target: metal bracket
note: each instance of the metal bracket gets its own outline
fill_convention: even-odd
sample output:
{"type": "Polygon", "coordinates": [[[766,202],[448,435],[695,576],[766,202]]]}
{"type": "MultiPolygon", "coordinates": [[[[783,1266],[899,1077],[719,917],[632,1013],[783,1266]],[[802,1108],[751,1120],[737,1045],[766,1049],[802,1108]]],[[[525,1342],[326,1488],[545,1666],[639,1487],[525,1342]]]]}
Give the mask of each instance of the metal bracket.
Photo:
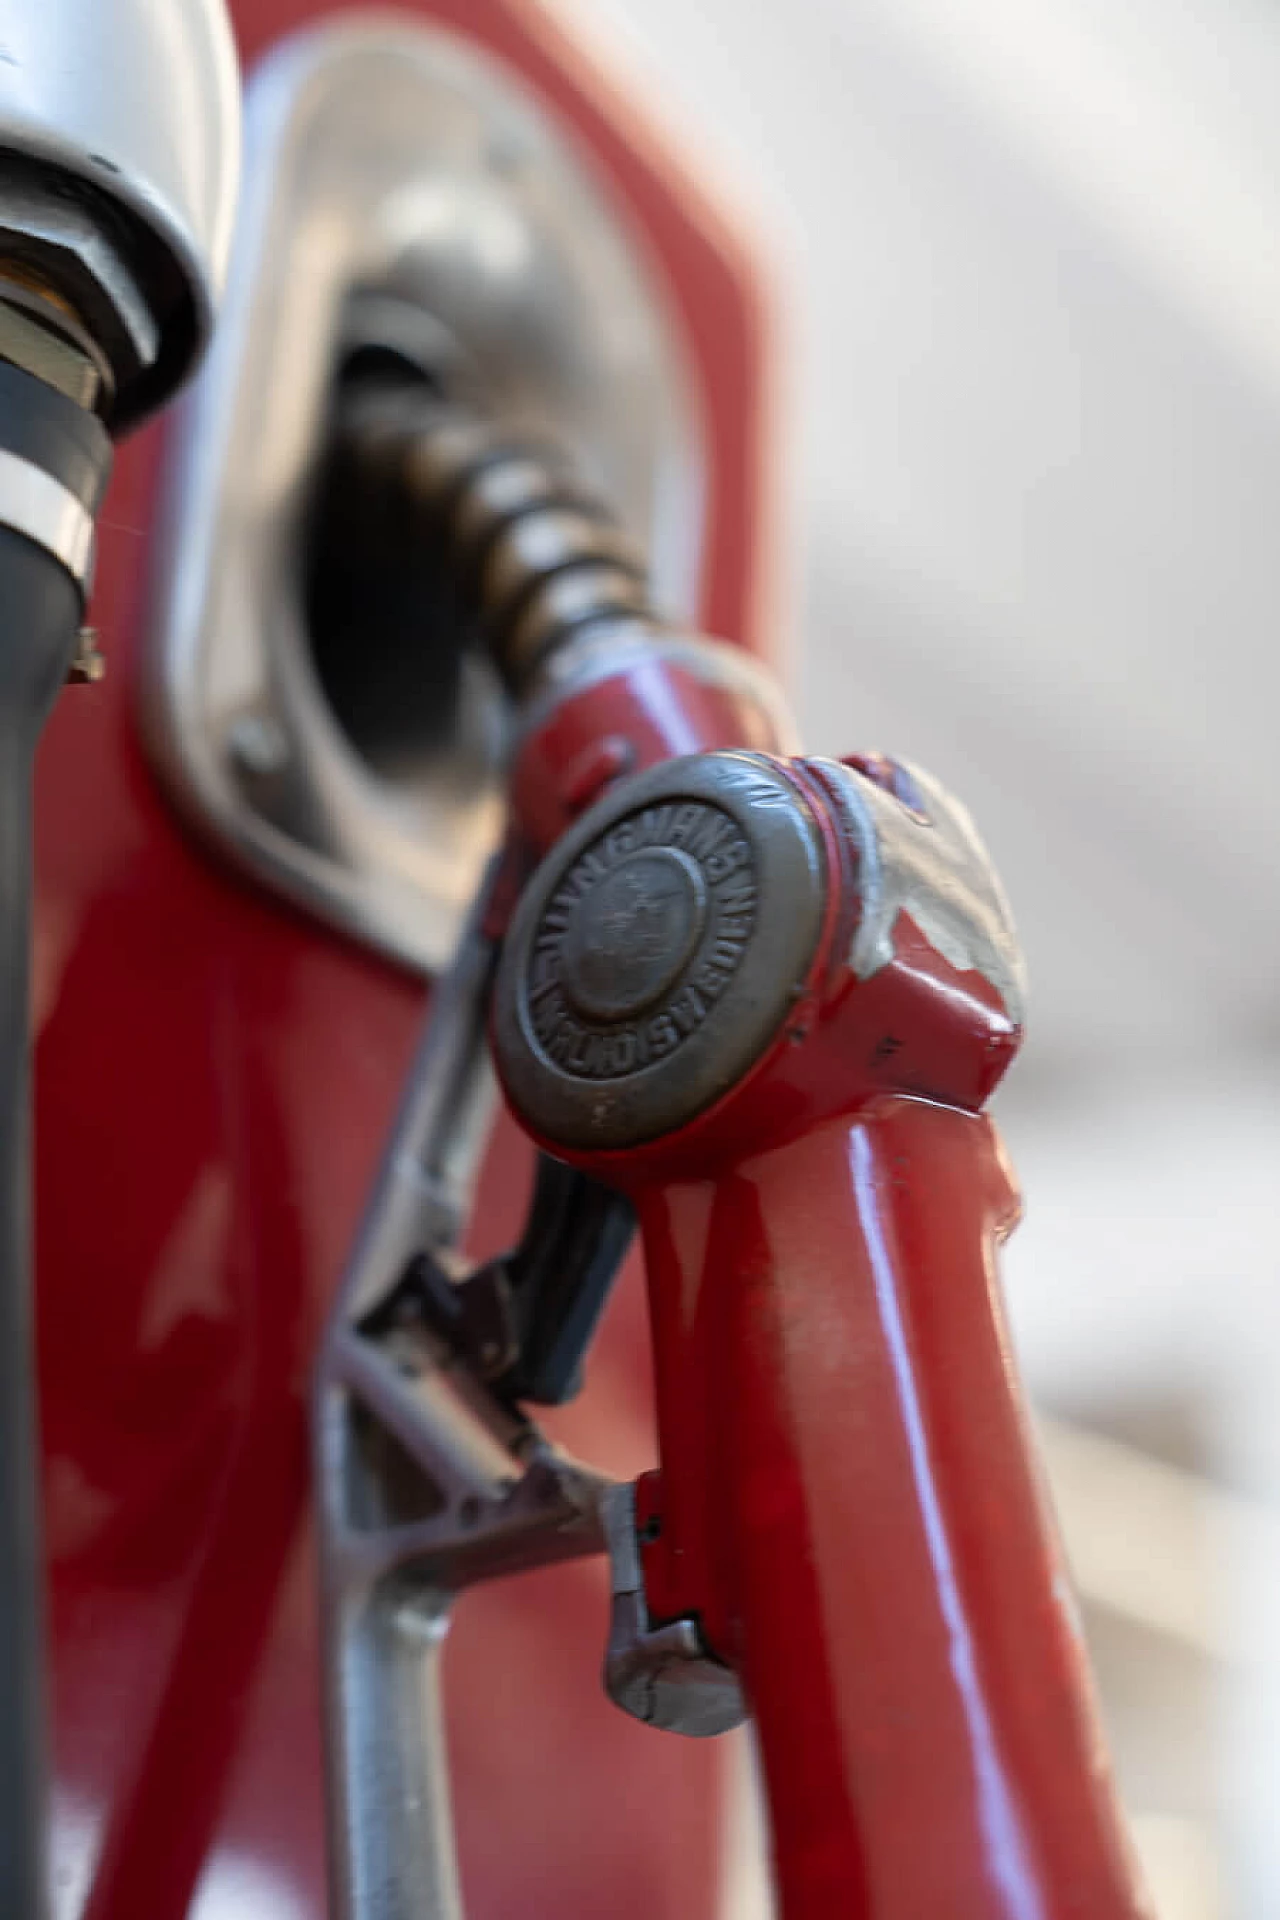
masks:
{"type": "Polygon", "coordinates": [[[551,1446],[528,1419],[500,1402],[427,1319],[380,1311],[412,1256],[425,1250],[446,1260],[464,1224],[495,1098],[484,1023],[497,952],[482,930],[487,889],[482,889],[476,914],[438,993],[325,1341],[316,1387],[315,1438],[321,1537],[334,1920],[456,1920],[460,1912],[448,1804],[448,1772],[439,1725],[439,1659],[453,1599],[460,1590],[483,1579],[604,1549],[600,1502],[607,1483],[551,1446]]]}
{"type": "Polygon", "coordinates": [[[693,614],[702,536],[702,452],[685,360],[668,311],[615,209],[513,76],[452,35],[392,18],[331,21],[285,42],[256,73],[248,93],[246,187],[219,335],[180,427],[145,696],[145,728],[160,771],[184,812],[240,865],[338,926],[420,970],[436,971],[448,958],[500,827],[505,716],[492,680],[479,662],[468,662],[456,715],[442,740],[438,714],[423,713],[421,747],[390,772],[369,763],[325,699],[311,659],[298,574],[299,533],[341,359],[367,345],[416,356],[424,371],[508,422],[568,444],[646,555],[657,606],[677,619],[693,614]]]}
{"type": "Polygon", "coordinates": [[[555,1449],[523,1413],[492,1394],[472,1360],[465,1330],[455,1342],[443,1317],[422,1310],[421,1290],[399,1284],[412,1260],[427,1257],[445,1288],[469,1206],[495,1096],[487,1039],[487,1010],[498,959],[498,945],[484,933],[496,862],[453,963],[441,982],[327,1334],[317,1380],[314,1423],[320,1524],[331,1819],[333,1920],[460,1920],[439,1705],[439,1658],[455,1596],[478,1581],[572,1557],[608,1551],[613,1599],[604,1684],[618,1706],[655,1727],[704,1737],[738,1726],[747,1711],[736,1676],[707,1653],[695,1620],[650,1623],[636,1532],[634,1488],[609,1481],[555,1449]]]}
{"type": "Polygon", "coordinates": [[[617,1706],[648,1725],[694,1737],[710,1737],[733,1730],[747,1718],[747,1706],[737,1675],[707,1652],[697,1619],[682,1618],[655,1626],[650,1622],[636,1528],[635,1488],[627,1484],[608,1487],[601,1500],[604,1531],[611,1562],[612,1609],[610,1635],[604,1670],[606,1690],[617,1706]]]}

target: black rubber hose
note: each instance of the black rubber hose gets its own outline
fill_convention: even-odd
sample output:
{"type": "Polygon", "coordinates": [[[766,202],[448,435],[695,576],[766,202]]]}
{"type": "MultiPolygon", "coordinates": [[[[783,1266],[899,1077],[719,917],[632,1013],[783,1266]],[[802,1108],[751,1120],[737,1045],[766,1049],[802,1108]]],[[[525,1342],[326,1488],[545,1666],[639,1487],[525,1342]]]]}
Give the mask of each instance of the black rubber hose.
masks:
{"type": "MultiPolygon", "coordinates": [[[[32,929],[32,780],[36,743],[73,658],[83,610],[81,589],[55,554],[0,521],[0,1920],[43,1920],[49,1907],[45,1809],[47,1776],[42,1552],[39,1519],[39,1447],[30,1213],[30,953],[32,929]]],[[[111,441],[99,418],[15,363],[0,360],[0,447],[20,500],[23,469],[45,476],[95,518],[112,463],[111,441]]]]}
{"type": "Polygon", "coordinates": [[[47,1911],[43,1591],[43,1562],[38,1514],[39,1455],[31,1269],[30,1184],[30,951],[32,920],[32,774],[36,742],[72,658],[81,618],[80,596],[70,576],[50,553],[0,526],[0,1914],[7,1920],[39,1920],[47,1911]]]}

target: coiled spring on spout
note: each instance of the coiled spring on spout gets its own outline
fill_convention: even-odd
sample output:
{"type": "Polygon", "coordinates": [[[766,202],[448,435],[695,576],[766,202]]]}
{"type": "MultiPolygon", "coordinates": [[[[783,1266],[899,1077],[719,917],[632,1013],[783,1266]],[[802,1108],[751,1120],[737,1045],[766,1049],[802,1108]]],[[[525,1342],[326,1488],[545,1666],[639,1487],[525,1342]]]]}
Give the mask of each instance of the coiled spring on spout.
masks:
{"type": "Polygon", "coordinates": [[[430,599],[456,640],[483,645],[508,691],[518,698],[543,662],[568,639],[607,621],[655,627],[643,560],[605,502],[585,487],[562,449],[465,412],[424,388],[370,383],[341,397],[312,529],[322,598],[326,554],[360,552],[369,582],[411,564],[419,570],[420,599],[430,599]]]}

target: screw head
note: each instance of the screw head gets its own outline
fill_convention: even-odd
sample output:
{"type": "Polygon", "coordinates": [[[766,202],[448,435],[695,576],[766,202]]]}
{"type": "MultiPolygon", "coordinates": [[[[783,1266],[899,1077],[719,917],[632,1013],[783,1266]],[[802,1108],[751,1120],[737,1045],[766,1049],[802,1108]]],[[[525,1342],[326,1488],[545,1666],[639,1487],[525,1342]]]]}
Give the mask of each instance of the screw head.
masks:
{"type": "Polygon", "coordinates": [[[68,685],[98,684],[105,677],[107,666],[106,660],[98,647],[96,629],[88,626],[80,628],[75,650],[66,677],[68,685]]]}
{"type": "Polygon", "coordinates": [[[280,772],[289,760],[289,747],[284,732],[275,720],[266,715],[246,714],[235,721],[230,730],[228,738],[230,750],[234,758],[245,771],[260,779],[280,772]]]}

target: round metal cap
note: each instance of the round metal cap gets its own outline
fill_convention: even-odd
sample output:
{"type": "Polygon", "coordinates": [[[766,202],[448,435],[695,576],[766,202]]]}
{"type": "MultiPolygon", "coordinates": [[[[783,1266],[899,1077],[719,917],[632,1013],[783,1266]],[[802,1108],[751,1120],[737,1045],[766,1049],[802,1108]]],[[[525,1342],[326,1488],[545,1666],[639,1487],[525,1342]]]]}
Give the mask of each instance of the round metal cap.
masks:
{"type": "Polygon", "coordinates": [[[508,937],[496,991],[494,1031],[497,1066],[514,1107],[541,1137],[571,1149],[635,1146],[681,1127],[725,1094],[761,1056],[783,1026],[815,953],[823,919],[826,875],[819,830],[803,799],[774,762],[748,753],[712,753],[669,762],[627,782],[586,815],[553,850],[528,885],[508,937]]]}
{"type": "MultiPolygon", "coordinates": [[[[51,168],[68,196],[69,219],[75,210],[74,182],[80,179],[90,190],[86,210],[105,198],[124,222],[149,237],[155,269],[143,291],[152,306],[158,331],[154,357],[134,375],[137,390],[119,393],[120,418],[130,423],[163,401],[187,374],[210,332],[229,253],[239,175],[240,111],[238,67],[224,0],[38,0],[37,4],[6,7],[0,34],[0,151],[51,168]]],[[[94,240],[83,241],[76,232],[67,243],[85,249],[87,271],[95,271],[94,240]]]]}

